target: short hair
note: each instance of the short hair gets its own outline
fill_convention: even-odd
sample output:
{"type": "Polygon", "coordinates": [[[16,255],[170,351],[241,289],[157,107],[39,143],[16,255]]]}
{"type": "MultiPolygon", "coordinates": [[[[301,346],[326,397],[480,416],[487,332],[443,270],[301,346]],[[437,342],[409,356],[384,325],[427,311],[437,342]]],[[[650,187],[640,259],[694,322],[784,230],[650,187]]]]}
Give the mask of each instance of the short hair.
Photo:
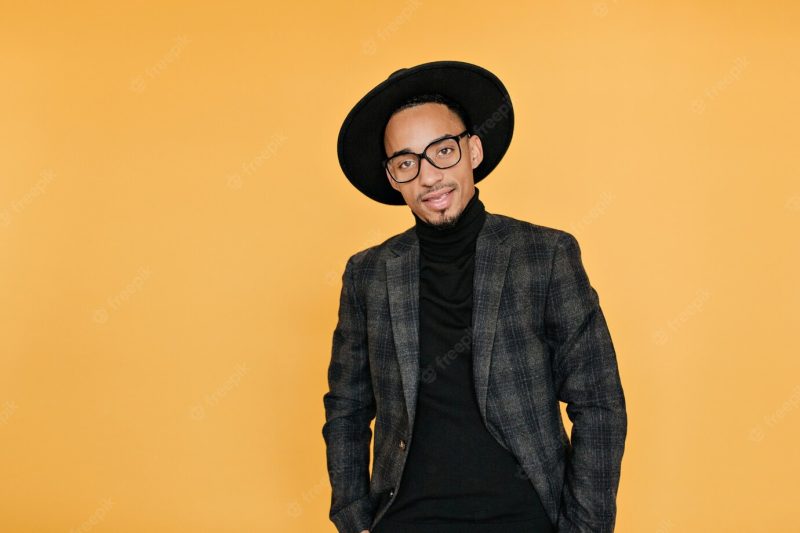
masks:
{"type": "Polygon", "coordinates": [[[460,119],[465,128],[469,133],[473,133],[473,129],[471,121],[467,112],[458,102],[440,93],[427,93],[413,96],[407,99],[402,103],[391,113],[389,118],[401,110],[427,103],[436,103],[445,105],[449,109],[460,119]]]}

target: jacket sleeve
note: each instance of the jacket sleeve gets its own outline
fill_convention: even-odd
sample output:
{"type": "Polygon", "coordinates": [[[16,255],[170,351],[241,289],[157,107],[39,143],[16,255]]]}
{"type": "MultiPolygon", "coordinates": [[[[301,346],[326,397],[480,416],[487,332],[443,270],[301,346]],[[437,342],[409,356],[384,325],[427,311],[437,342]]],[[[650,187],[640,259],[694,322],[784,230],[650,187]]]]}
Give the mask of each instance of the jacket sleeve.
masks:
{"type": "Polygon", "coordinates": [[[558,533],[613,533],[616,516],[616,499],[627,428],[626,404],[617,365],[616,355],[596,291],[592,287],[583,266],[578,242],[571,233],[563,232],[558,240],[554,254],[545,312],[546,337],[553,354],[553,376],[558,399],[567,404],[566,411],[572,423],[571,442],[568,451],[558,522],[558,533]]]}
{"type": "Polygon", "coordinates": [[[333,333],[332,352],[327,375],[329,390],[323,397],[326,421],[321,431],[326,444],[327,465],[332,491],[330,518],[340,533],[358,533],[369,528],[374,514],[369,496],[369,475],[370,445],[372,434],[370,423],[375,415],[375,402],[372,390],[368,356],[366,316],[354,286],[351,257],[347,262],[343,276],[337,324],[333,333]]]}

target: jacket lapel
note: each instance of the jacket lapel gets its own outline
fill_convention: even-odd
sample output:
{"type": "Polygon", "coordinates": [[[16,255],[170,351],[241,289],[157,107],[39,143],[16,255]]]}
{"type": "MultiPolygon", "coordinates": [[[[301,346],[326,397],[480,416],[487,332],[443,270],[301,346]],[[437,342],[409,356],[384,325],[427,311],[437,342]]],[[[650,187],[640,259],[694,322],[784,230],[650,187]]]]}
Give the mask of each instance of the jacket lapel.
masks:
{"type": "Polygon", "coordinates": [[[386,260],[386,277],[392,329],[400,370],[409,423],[409,427],[413,427],[418,385],[419,361],[419,242],[413,227],[402,234],[392,249],[396,256],[386,260]]]}
{"type": "Polygon", "coordinates": [[[481,414],[486,424],[486,406],[490,365],[500,300],[506,276],[510,253],[510,246],[504,243],[506,234],[502,231],[504,220],[487,212],[487,218],[476,243],[473,295],[472,337],[473,367],[475,390],[481,414]]]}
{"type": "MultiPolygon", "coordinates": [[[[491,355],[499,305],[508,265],[510,247],[504,243],[503,220],[487,211],[487,217],[476,242],[473,295],[472,331],[473,373],[475,389],[481,414],[486,422],[486,402],[491,355]]],[[[410,427],[413,427],[419,383],[419,242],[413,226],[400,235],[391,248],[395,256],[386,260],[386,277],[392,329],[400,370],[410,427]]]]}

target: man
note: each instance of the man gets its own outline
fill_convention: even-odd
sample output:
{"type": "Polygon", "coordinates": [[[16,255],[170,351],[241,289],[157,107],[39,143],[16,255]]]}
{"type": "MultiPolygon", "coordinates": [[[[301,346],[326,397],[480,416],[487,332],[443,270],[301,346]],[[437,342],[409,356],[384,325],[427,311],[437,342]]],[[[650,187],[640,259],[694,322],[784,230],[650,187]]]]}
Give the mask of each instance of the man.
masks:
{"type": "Polygon", "coordinates": [[[416,222],[412,228],[351,256],[346,263],[328,374],[329,390],[324,396],[326,419],[323,429],[332,493],[330,518],[341,533],[545,533],[612,533],[616,517],[616,498],[627,427],[626,406],[614,349],[602,310],[582,264],[579,245],[570,233],[485,211],[476,184],[497,166],[510,144],[515,116],[505,86],[489,71],[468,63],[443,60],[397,71],[361,99],[344,121],[338,140],[339,162],[350,183],[371,199],[389,205],[408,205],[416,222]],[[573,426],[570,442],[562,422],[559,401],[565,402],[573,426]],[[372,473],[369,469],[373,417],[375,439],[372,473]]]}

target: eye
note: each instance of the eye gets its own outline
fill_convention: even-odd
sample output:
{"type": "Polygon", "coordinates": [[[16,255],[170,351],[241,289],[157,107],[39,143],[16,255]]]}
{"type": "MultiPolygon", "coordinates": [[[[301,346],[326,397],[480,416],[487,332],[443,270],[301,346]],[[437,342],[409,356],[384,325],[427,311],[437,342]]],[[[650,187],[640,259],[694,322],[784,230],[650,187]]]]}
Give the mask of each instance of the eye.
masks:
{"type": "Polygon", "coordinates": [[[443,147],[443,148],[439,150],[439,154],[442,155],[449,155],[453,150],[453,148],[451,147],[443,147]]]}

